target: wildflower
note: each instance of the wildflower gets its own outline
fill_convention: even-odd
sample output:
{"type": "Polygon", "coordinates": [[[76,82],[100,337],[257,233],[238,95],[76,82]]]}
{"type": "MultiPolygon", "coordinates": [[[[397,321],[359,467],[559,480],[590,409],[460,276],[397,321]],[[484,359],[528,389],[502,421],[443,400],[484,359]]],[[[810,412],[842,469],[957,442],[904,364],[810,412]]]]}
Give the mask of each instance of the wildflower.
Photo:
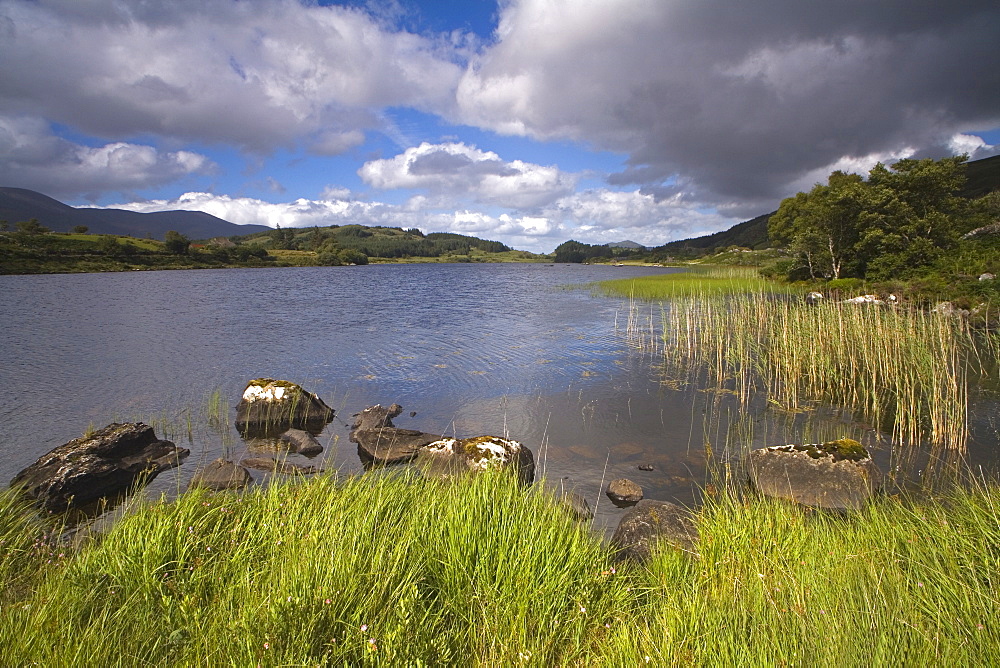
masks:
{"type": "Polygon", "coordinates": [[[369,628],[367,624],[362,624],[360,628],[361,632],[365,633],[368,629],[369,628]]]}
{"type": "Polygon", "coordinates": [[[324,600],[325,604],[330,604],[332,602],[331,599],[328,598],[324,600]]]}
{"type": "Polygon", "coordinates": [[[976,626],[977,630],[982,630],[985,628],[983,624],[979,623],[978,622],[976,626]]]}
{"type": "Polygon", "coordinates": [[[584,606],[580,606],[580,613],[586,613],[586,609],[584,606]]]}
{"type": "Polygon", "coordinates": [[[263,647],[265,650],[269,650],[270,649],[270,645],[269,642],[265,642],[263,645],[263,647]]]}

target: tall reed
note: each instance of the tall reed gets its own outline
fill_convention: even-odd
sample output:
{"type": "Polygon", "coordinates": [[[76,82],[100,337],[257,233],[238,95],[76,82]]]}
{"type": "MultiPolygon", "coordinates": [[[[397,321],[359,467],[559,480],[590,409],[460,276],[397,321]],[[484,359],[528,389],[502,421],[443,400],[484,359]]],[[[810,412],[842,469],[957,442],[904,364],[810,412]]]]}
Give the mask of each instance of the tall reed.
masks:
{"type": "Polygon", "coordinates": [[[764,391],[772,402],[786,409],[798,409],[818,400],[855,410],[880,429],[888,431],[895,443],[913,443],[922,441],[961,449],[967,437],[967,376],[966,353],[974,347],[973,337],[960,320],[920,311],[836,303],[810,307],[796,300],[778,299],[763,293],[750,293],[723,298],[707,295],[672,299],[664,309],[661,349],[668,369],[675,374],[703,373],[715,387],[731,386],[745,400],[754,392],[764,391]]]}

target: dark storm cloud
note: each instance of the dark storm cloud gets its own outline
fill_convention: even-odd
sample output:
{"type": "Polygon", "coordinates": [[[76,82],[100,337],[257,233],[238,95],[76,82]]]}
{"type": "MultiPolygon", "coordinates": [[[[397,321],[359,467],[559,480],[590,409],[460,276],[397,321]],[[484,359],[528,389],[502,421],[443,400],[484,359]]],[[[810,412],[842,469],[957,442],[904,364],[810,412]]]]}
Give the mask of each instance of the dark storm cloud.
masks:
{"type": "Polygon", "coordinates": [[[464,120],[504,132],[546,138],[574,138],[629,154],[628,167],[610,182],[654,186],[674,177],[683,178],[695,196],[716,204],[764,205],[784,195],[802,175],[843,160],[949,148],[956,133],[996,128],[1000,117],[1000,5],[994,2],[806,2],[787,0],[748,3],[664,0],[578,4],[524,0],[510,4],[501,18],[498,42],[470,68],[458,90],[464,120]]]}

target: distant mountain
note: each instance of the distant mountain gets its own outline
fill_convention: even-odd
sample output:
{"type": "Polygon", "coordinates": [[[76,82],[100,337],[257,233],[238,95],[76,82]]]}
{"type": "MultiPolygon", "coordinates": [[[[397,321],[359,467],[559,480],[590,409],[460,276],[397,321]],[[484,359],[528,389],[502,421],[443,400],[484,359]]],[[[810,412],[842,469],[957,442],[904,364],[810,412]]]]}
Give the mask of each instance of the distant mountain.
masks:
{"type": "Polygon", "coordinates": [[[611,248],[623,248],[637,250],[646,250],[646,247],[633,241],[629,240],[624,240],[624,241],[608,243],[604,245],[611,248]]]}
{"type": "MultiPolygon", "coordinates": [[[[769,244],[767,229],[768,220],[776,211],[772,211],[747,221],[738,224],[726,230],[702,237],[670,242],[652,250],[677,255],[705,255],[733,245],[755,249],[766,248],[769,244]]],[[[966,163],[967,183],[961,195],[968,198],[978,198],[1000,189],[1000,155],[966,163]]]]}
{"type": "Polygon", "coordinates": [[[141,238],[149,237],[162,240],[167,230],[174,230],[192,239],[202,239],[243,235],[269,230],[267,226],[234,224],[207,213],[192,211],[172,211],[141,213],[117,209],[75,208],[35,191],[20,188],[0,187],[0,220],[5,220],[11,224],[36,218],[44,226],[56,232],[67,232],[77,225],[87,226],[89,233],[123,235],[141,238]]]}

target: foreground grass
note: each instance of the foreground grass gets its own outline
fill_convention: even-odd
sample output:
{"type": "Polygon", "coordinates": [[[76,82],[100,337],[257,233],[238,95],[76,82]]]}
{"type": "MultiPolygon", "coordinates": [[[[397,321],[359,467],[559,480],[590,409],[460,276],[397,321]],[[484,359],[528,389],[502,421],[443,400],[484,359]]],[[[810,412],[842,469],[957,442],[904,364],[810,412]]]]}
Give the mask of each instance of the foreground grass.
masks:
{"type": "Polygon", "coordinates": [[[985,665],[1000,660],[1000,621],[995,590],[1000,581],[1000,491],[991,486],[916,503],[884,498],[860,513],[844,516],[811,512],[782,503],[730,494],[714,499],[699,513],[700,542],[694,554],[665,550],[648,567],[613,567],[598,537],[572,522],[546,495],[523,491],[504,476],[486,475],[466,484],[447,484],[395,477],[336,479],[324,476],[298,484],[278,484],[241,495],[189,493],[176,502],[144,504],[126,514],[102,539],[86,541],[61,558],[38,536],[39,527],[9,495],[0,495],[0,537],[4,542],[0,628],[0,664],[9,665],[544,665],[802,664],[839,665],[946,662],[950,665],[985,665]]]}

